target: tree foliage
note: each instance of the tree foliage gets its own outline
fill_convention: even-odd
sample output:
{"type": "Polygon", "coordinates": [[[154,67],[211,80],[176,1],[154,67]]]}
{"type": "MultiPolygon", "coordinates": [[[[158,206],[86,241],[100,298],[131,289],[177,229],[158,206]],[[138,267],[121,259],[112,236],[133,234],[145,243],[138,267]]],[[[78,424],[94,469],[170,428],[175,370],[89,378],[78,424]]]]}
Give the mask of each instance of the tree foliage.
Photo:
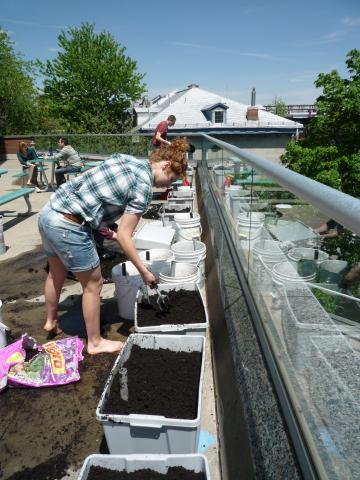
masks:
{"type": "Polygon", "coordinates": [[[0,134],[4,135],[9,134],[23,134],[33,132],[36,128],[38,120],[37,111],[37,90],[35,86],[35,76],[33,64],[22,59],[21,55],[14,50],[13,43],[6,32],[0,28],[0,134]]]}
{"type": "Polygon", "coordinates": [[[295,142],[291,142],[287,145],[285,154],[281,158],[282,162],[295,171],[356,197],[360,197],[360,52],[354,49],[348,53],[346,63],[350,78],[341,78],[337,71],[333,71],[327,74],[321,73],[314,84],[323,91],[316,101],[318,116],[311,120],[306,137],[302,140],[295,142]]]}
{"type": "Polygon", "coordinates": [[[275,97],[273,100],[273,104],[275,107],[275,111],[274,113],[279,116],[286,117],[288,112],[287,104],[286,104],[284,100],[283,100],[279,97],[275,97]]]}
{"type": "Polygon", "coordinates": [[[126,49],[118,44],[108,32],[95,33],[94,24],[83,23],[79,28],[70,28],[66,31],[61,32],[58,38],[59,52],[55,59],[44,63],[38,62],[39,67],[45,78],[44,83],[44,95],[48,110],[57,117],[62,119],[68,132],[90,132],[95,133],[123,131],[126,124],[126,109],[145,92],[145,86],[142,81],[144,75],[137,72],[137,63],[125,54],[126,49]]]}

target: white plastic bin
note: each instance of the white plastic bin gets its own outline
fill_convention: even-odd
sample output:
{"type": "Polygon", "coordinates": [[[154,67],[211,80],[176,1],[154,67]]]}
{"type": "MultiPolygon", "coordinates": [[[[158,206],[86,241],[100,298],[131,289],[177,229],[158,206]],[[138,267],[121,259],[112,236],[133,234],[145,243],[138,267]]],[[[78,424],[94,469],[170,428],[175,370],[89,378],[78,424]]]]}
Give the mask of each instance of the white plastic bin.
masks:
{"type": "Polygon", "coordinates": [[[202,391],[205,363],[205,337],[201,336],[179,335],[154,335],[132,334],[128,339],[122,351],[116,361],[108,379],[96,410],[96,418],[102,424],[110,454],[153,453],[172,454],[195,453],[197,449],[200,432],[200,423],[202,400],[202,391]],[[177,352],[181,351],[188,352],[198,351],[202,353],[202,360],[198,394],[197,416],[194,420],[184,419],[174,419],[161,416],[136,414],[124,415],[102,414],[102,408],[108,396],[114,376],[130,356],[133,344],[142,348],[156,350],[162,348],[177,352]]]}
{"type": "MultiPolygon", "coordinates": [[[[168,292],[171,290],[179,290],[196,291],[200,297],[204,310],[205,322],[201,323],[181,324],[160,324],[155,326],[141,327],[138,324],[137,314],[138,308],[138,303],[140,303],[143,297],[143,293],[141,289],[139,290],[136,298],[134,318],[135,332],[140,333],[147,333],[158,334],[162,333],[173,334],[200,335],[206,335],[206,330],[209,324],[208,319],[208,313],[204,295],[200,289],[198,284],[194,283],[188,283],[184,284],[161,284],[158,290],[168,292]]],[[[148,288],[149,296],[155,295],[157,293],[148,288]]]]}
{"type": "Polygon", "coordinates": [[[129,473],[144,469],[149,469],[161,474],[166,474],[169,467],[180,467],[198,473],[202,472],[205,480],[210,480],[210,475],[208,463],[206,457],[200,454],[176,455],[157,455],[153,454],[131,455],[109,455],[93,454],[86,458],[79,475],[78,480],[87,480],[91,466],[96,466],[120,472],[125,472],[129,473]]]}
{"type": "Polygon", "coordinates": [[[169,249],[174,237],[175,232],[171,226],[163,226],[161,222],[150,222],[142,225],[137,231],[134,236],[134,240],[136,248],[140,250],[147,250],[151,249],[162,248],[169,249]]]}
{"type": "Polygon", "coordinates": [[[174,215],[174,220],[176,232],[174,238],[174,242],[185,240],[200,239],[202,233],[202,229],[200,221],[200,217],[199,213],[194,212],[190,213],[179,213],[174,215]]]}

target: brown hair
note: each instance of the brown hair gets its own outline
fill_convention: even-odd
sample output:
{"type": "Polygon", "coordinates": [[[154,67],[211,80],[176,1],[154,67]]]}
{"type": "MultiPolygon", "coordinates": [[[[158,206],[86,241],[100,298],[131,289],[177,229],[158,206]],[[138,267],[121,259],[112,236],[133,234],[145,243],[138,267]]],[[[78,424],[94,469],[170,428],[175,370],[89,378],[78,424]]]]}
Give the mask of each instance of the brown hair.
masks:
{"type": "Polygon", "coordinates": [[[178,138],[173,141],[170,145],[166,145],[162,144],[158,149],[152,151],[150,155],[150,161],[155,163],[163,161],[170,161],[171,163],[170,168],[176,175],[180,176],[184,176],[187,168],[187,164],[186,153],[189,149],[189,144],[186,138],[178,138]]]}
{"type": "Polygon", "coordinates": [[[23,153],[25,149],[26,151],[28,147],[26,143],[27,142],[22,141],[19,144],[19,150],[22,154],[23,153]]]}
{"type": "Polygon", "coordinates": [[[176,117],[173,115],[169,115],[171,116],[168,116],[167,120],[175,123],[176,121],[176,117]]]}

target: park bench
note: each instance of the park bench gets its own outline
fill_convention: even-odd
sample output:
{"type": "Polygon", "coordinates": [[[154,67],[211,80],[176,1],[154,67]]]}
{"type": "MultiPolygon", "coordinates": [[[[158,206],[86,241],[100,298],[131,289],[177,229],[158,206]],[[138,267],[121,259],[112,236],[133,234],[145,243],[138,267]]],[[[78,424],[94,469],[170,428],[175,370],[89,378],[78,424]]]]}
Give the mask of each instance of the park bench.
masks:
{"type": "Polygon", "coordinates": [[[29,197],[30,193],[34,192],[35,188],[20,188],[20,189],[7,193],[3,195],[0,195],[0,206],[11,202],[19,198],[24,197],[28,210],[24,213],[8,213],[10,212],[3,213],[3,216],[7,216],[10,217],[14,216],[27,215],[31,212],[32,208],[29,197]]]}

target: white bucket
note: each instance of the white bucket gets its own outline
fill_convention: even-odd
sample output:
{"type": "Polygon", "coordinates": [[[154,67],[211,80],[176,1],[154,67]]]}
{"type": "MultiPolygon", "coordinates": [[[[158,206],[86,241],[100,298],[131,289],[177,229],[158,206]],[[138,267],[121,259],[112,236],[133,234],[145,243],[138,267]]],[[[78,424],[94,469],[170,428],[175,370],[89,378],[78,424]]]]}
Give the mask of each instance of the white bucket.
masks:
{"type": "Polygon", "coordinates": [[[2,348],[6,346],[7,344],[7,340],[6,331],[10,330],[9,329],[7,326],[2,323],[3,319],[2,314],[2,302],[0,299],[0,348],[2,348]]]}
{"type": "Polygon", "coordinates": [[[164,266],[168,263],[172,262],[174,259],[174,254],[171,250],[167,249],[149,249],[151,250],[146,250],[139,252],[139,256],[141,260],[149,266],[150,270],[154,273],[158,273],[164,270],[164,266]]]}
{"type": "Polygon", "coordinates": [[[205,280],[205,267],[206,249],[206,245],[199,241],[196,240],[192,241],[181,241],[172,245],[171,248],[174,254],[174,258],[175,262],[180,263],[186,263],[198,265],[200,269],[201,280],[205,280]]]}
{"type": "Polygon", "coordinates": [[[280,285],[287,284],[293,282],[297,283],[300,282],[311,282],[315,280],[316,276],[316,272],[310,275],[306,276],[300,276],[291,263],[287,261],[275,264],[272,269],[272,277],[275,284],[280,285]]]}
{"type": "Polygon", "coordinates": [[[121,264],[115,266],[112,270],[112,276],[115,286],[115,294],[117,298],[119,314],[121,318],[129,320],[134,320],[134,305],[138,288],[144,284],[141,276],[130,260],[121,264]]]}
{"type": "Polygon", "coordinates": [[[328,259],[329,255],[325,252],[319,249],[302,247],[294,248],[288,251],[288,256],[291,261],[297,262],[302,259],[309,260],[314,260],[318,264],[328,259]]]}
{"type": "Polygon", "coordinates": [[[174,219],[176,232],[174,238],[174,242],[178,242],[183,240],[187,240],[200,239],[202,231],[200,220],[200,215],[195,212],[191,213],[180,213],[174,215],[174,219]]]}
{"type": "Polygon", "coordinates": [[[169,274],[161,273],[160,272],[159,277],[160,283],[174,284],[191,283],[199,283],[199,288],[201,288],[200,281],[201,281],[200,276],[200,268],[194,265],[187,263],[175,263],[174,268],[173,277],[169,271],[169,274]]]}
{"type": "Polygon", "coordinates": [[[262,241],[257,241],[254,245],[252,252],[253,256],[253,268],[255,272],[259,263],[258,260],[260,258],[268,265],[272,265],[280,262],[286,259],[284,252],[280,249],[280,242],[270,239],[266,239],[262,241]]]}
{"type": "Polygon", "coordinates": [[[237,226],[237,235],[239,239],[252,239],[257,238],[260,233],[262,227],[264,223],[265,218],[265,214],[260,212],[252,212],[248,214],[246,213],[240,213],[237,218],[238,219],[237,226]]]}

